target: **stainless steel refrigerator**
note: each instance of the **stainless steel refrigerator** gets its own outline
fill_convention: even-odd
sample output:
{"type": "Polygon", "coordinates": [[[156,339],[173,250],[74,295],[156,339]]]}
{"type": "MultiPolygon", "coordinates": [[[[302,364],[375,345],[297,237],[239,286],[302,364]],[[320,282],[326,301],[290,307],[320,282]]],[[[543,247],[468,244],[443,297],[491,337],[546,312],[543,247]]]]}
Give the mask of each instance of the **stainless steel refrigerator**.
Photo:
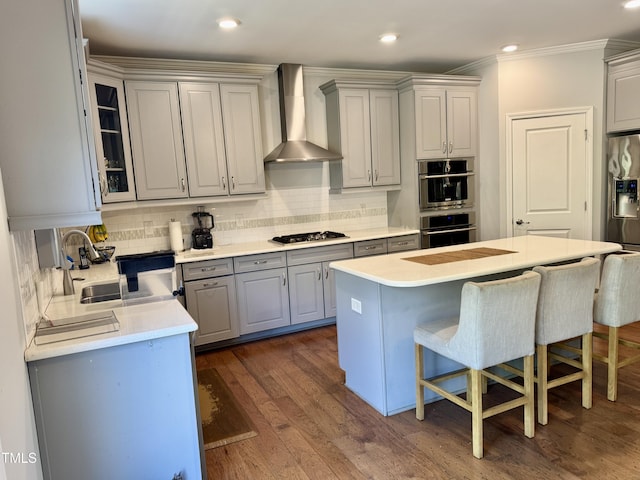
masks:
{"type": "Polygon", "coordinates": [[[608,170],[606,240],[623,244],[625,248],[632,250],[640,250],[640,213],[638,199],[638,186],[640,178],[640,134],[610,137],[608,141],[607,166],[608,170]]]}

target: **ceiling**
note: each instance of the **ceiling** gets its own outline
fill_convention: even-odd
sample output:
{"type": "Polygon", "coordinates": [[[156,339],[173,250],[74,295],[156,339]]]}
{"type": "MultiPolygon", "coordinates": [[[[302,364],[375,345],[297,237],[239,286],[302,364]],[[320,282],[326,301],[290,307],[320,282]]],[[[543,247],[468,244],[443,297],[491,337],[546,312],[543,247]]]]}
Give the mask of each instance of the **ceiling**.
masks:
{"type": "Polygon", "coordinates": [[[622,0],[457,0],[232,0],[79,0],[84,37],[89,39],[91,54],[149,57],[266,64],[295,63],[318,67],[376,69],[439,73],[501,53],[499,48],[508,43],[519,43],[521,51],[605,39],[614,39],[640,42],[640,9],[626,10],[622,8],[622,0]],[[233,31],[222,31],[215,20],[228,16],[240,19],[241,25],[233,31]],[[390,46],[377,41],[380,35],[388,32],[398,33],[399,40],[390,46]]]}

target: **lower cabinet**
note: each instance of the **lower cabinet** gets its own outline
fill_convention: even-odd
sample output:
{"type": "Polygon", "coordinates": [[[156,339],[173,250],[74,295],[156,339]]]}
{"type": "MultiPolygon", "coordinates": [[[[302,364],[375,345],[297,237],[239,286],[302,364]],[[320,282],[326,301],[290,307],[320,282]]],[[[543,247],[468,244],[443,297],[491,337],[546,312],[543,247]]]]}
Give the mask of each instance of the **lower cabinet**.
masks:
{"type": "Polygon", "coordinates": [[[185,293],[188,311],[199,326],[194,344],[197,346],[238,337],[240,332],[237,320],[237,312],[236,289],[233,275],[202,280],[185,282],[185,293]]]}
{"type": "Polygon", "coordinates": [[[420,236],[413,234],[404,236],[369,240],[359,242],[295,249],[182,264],[182,273],[185,286],[186,308],[199,325],[194,345],[200,346],[259,332],[336,317],[336,292],[334,272],[330,267],[330,262],[357,257],[418,249],[420,236]]]}
{"type": "Polygon", "coordinates": [[[286,267],[236,274],[235,278],[238,297],[238,315],[240,334],[247,334],[289,325],[290,319],[286,267]]]}
{"type": "Polygon", "coordinates": [[[292,325],[328,318],[336,315],[335,291],[335,284],[333,272],[329,267],[330,262],[353,257],[353,243],[335,245],[287,251],[287,258],[289,281],[289,300],[292,325]]]}

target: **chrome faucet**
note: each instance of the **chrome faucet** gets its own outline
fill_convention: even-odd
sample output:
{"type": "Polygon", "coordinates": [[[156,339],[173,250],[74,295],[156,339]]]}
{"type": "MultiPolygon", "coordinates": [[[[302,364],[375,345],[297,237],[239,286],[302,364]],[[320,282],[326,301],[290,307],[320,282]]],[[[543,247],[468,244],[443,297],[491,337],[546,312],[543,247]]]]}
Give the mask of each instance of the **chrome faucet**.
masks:
{"type": "MultiPolygon", "coordinates": [[[[66,256],[65,249],[67,238],[73,234],[80,234],[88,242],[89,246],[87,250],[87,254],[91,260],[97,260],[101,258],[100,254],[95,249],[88,235],[80,230],[73,229],[66,232],[62,238],[61,245],[63,256],[63,261],[66,261],[66,256]]],[[[71,275],[69,268],[63,268],[63,291],[64,295],[73,295],[75,292],[71,275]]]]}

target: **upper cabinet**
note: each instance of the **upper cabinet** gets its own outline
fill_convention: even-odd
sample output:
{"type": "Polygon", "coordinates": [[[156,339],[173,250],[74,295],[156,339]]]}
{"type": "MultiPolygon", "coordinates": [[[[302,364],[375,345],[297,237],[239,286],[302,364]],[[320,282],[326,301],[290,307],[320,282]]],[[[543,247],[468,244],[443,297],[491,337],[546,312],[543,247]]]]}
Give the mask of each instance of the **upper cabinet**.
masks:
{"type": "Polygon", "coordinates": [[[213,196],[265,192],[265,184],[257,84],[205,82],[185,82],[125,80],[137,194],[138,200],[213,196]]]}
{"type": "Polygon", "coordinates": [[[92,128],[89,108],[85,61],[82,46],[82,34],[76,0],[23,1],[4,4],[0,24],[0,45],[3,71],[0,98],[0,160],[10,226],[11,230],[28,230],[101,223],[99,190],[92,128]],[[17,25],[29,25],[29,29],[16,27],[17,25]]]}
{"type": "Polygon", "coordinates": [[[608,66],[607,95],[607,133],[640,129],[640,87],[640,50],[620,54],[607,60],[608,66]]]}
{"type": "Polygon", "coordinates": [[[127,102],[137,194],[138,200],[173,198],[188,198],[187,178],[181,125],[177,82],[125,81],[127,102]]]}
{"type": "Polygon", "coordinates": [[[477,95],[475,89],[467,89],[455,87],[416,87],[415,95],[416,159],[449,158],[471,156],[475,156],[477,152],[477,95]]]}
{"type": "Polygon", "coordinates": [[[190,197],[253,193],[265,192],[265,185],[260,122],[258,92],[256,85],[181,82],[179,86],[180,100],[185,149],[188,172],[190,197]]]}
{"type": "Polygon", "coordinates": [[[330,180],[332,189],[400,185],[400,163],[398,93],[394,86],[386,84],[340,81],[332,81],[320,86],[326,97],[328,146],[330,150],[337,151],[343,155],[343,160],[330,163],[330,180]]]}
{"type": "Polygon", "coordinates": [[[89,89],[96,147],[97,165],[99,172],[101,194],[103,203],[126,201],[136,200],[130,145],[128,122],[127,118],[123,82],[122,78],[113,77],[93,72],[89,65],[89,89]]]}

